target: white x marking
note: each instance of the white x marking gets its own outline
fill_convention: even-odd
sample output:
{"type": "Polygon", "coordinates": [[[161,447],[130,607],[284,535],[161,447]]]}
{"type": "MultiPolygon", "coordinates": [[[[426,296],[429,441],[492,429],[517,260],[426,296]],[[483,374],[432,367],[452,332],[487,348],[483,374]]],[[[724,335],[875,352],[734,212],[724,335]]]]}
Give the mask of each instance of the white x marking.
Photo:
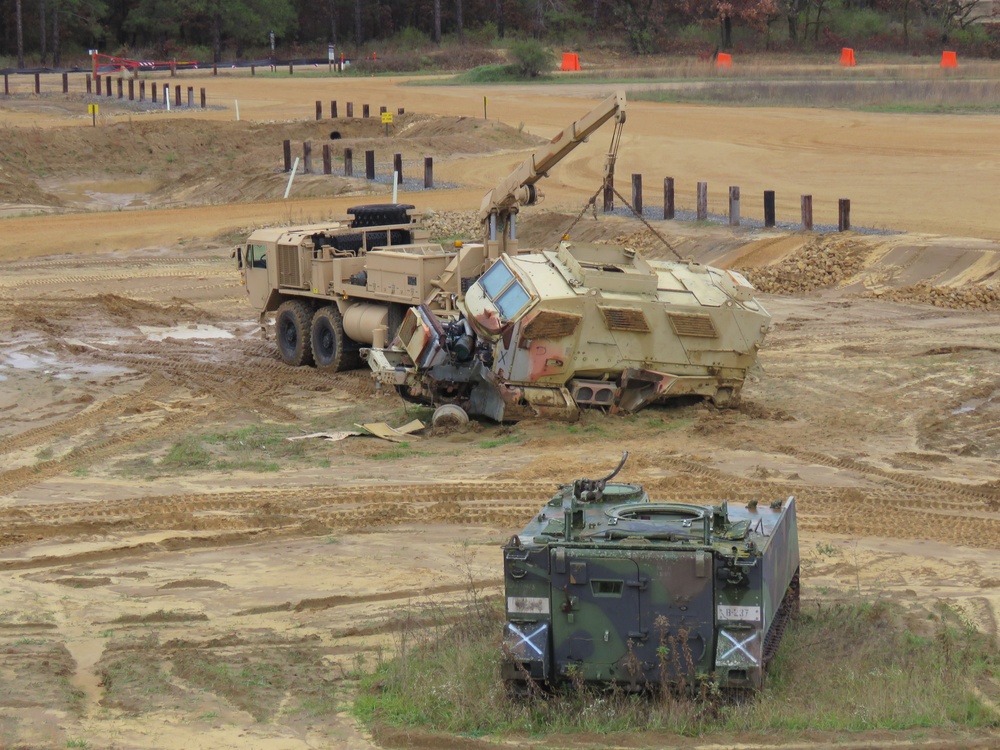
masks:
{"type": "Polygon", "coordinates": [[[738,650],[745,654],[753,664],[757,665],[757,659],[744,647],[757,638],[758,633],[755,632],[742,641],[737,641],[729,632],[722,630],[721,634],[730,641],[733,645],[730,649],[721,656],[719,660],[724,660],[738,650]]]}
{"type": "Polygon", "coordinates": [[[542,650],[533,643],[533,638],[540,633],[544,632],[548,626],[545,622],[530,634],[526,634],[521,631],[511,623],[508,623],[508,629],[520,638],[519,643],[515,645],[515,649],[523,643],[529,646],[541,657],[543,653],[542,650]]]}

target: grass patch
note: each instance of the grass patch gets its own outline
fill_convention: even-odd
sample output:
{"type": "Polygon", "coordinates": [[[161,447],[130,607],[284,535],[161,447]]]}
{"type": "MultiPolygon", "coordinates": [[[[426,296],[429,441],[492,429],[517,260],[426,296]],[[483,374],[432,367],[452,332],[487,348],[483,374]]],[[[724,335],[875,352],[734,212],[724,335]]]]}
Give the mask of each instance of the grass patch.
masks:
{"type": "Polygon", "coordinates": [[[536,736],[568,732],[598,733],[656,731],[700,736],[714,732],[776,732],[947,729],[975,729],[997,726],[999,717],[977,697],[976,685],[988,688],[990,675],[997,665],[996,651],[987,637],[967,625],[954,611],[944,606],[930,616],[884,602],[815,603],[804,606],[802,615],[788,630],[762,695],[735,706],[730,697],[704,689],[696,699],[680,698],[668,692],[633,696],[616,689],[596,690],[580,684],[545,698],[511,699],[499,680],[503,605],[497,601],[443,634],[404,633],[397,657],[380,664],[372,675],[363,676],[353,711],[365,724],[411,727],[476,736],[524,733],[536,736]]]}
{"type": "Polygon", "coordinates": [[[496,438],[480,440],[478,446],[484,449],[490,449],[500,447],[507,445],[520,444],[523,438],[520,434],[510,434],[501,436],[496,438]]]}
{"type": "Polygon", "coordinates": [[[373,454],[369,457],[373,460],[396,460],[404,458],[429,455],[428,453],[414,449],[410,443],[405,441],[396,444],[390,449],[373,454]]]}

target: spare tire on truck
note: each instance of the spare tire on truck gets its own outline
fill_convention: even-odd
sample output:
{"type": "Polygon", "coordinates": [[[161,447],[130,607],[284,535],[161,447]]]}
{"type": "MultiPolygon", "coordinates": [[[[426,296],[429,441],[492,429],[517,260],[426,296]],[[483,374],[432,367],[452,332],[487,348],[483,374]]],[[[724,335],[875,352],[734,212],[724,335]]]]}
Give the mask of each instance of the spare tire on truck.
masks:
{"type": "Polygon", "coordinates": [[[410,218],[407,212],[415,208],[413,204],[371,204],[367,205],[357,206],[348,209],[347,213],[353,216],[351,227],[360,228],[398,224],[405,224],[410,223],[410,218]]]}

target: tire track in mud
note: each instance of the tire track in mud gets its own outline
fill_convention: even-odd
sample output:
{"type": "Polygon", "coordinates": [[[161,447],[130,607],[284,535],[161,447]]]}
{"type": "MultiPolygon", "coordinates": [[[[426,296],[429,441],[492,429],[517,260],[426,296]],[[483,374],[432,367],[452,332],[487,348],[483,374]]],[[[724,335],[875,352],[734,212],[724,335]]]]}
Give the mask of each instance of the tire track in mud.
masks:
{"type": "Polygon", "coordinates": [[[45,260],[23,261],[14,261],[0,264],[5,271],[20,271],[58,267],[108,267],[119,268],[133,266],[162,265],[193,265],[198,264],[233,263],[232,258],[220,256],[159,256],[152,257],[94,258],[68,258],[45,260]]]}
{"type": "Polygon", "coordinates": [[[0,440],[0,455],[37,444],[58,436],[64,437],[80,433],[106,420],[120,416],[128,410],[150,404],[166,395],[174,388],[161,378],[153,377],[135,393],[112,397],[95,406],[88,407],[69,417],[48,425],[36,427],[0,440]]]}
{"type": "Polygon", "coordinates": [[[220,269],[208,268],[203,270],[152,270],[147,273],[123,273],[71,276],[55,276],[48,278],[37,277],[3,285],[6,290],[11,291],[42,286],[72,285],[113,282],[157,278],[199,278],[208,275],[216,276],[231,275],[231,269],[220,269]]]}
{"type": "Polygon", "coordinates": [[[169,414],[157,423],[107,437],[99,442],[74,449],[65,456],[10,470],[0,473],[0,496],[6,495],[21,489],[41,482],[93,462],[119,453],[123,446],[164,436],[187,429],[197,423],[203,421],[212,414],[212,409],[169,414]]]}

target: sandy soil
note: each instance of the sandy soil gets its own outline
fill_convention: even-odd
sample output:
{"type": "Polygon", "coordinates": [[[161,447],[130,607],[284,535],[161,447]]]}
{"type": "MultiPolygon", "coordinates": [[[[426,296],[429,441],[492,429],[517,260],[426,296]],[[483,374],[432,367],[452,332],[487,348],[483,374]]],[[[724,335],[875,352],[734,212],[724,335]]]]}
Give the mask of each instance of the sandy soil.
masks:
{"type": "MultiPolygon", "coordinates": [[[[983,206],[994,205],[1000,185],[982,160],[996,129],[990,118],[893,118],[855,114],[638,106],[631,107],[618,173],[651,164],[687,183],[742,184],[745,194],[775,187],[790,207],[807,190],[820,202],[852,195],[857,223],[915,230],[905,235],[819,237],[659,223],[658,228],[683,254],[769,276],[778,293],[763,296],[775,324],[741,409],[721,412],[701,406],[657,407],[630,419],[589,412],[577,427],[531,422],[461,434],[418,437],[401,451],[373,438],[287,443],[286,435],[383,419],[398,424],[414,414],[395,399],[375,392],[363,371],[330,376],[284,367],[257,331],[229,255],[231,238],[241,227],[341,211],[359,196],[158,208],[154,191],[137,190],[153,208],[58,214],[4,219],[0,267],[0,515],[0,643],[0,746],[165,748],[369,748],[374,744],[347,715],[352,672],[372,666],[414,628],[435,627],[459,615],[473,594],[497,592],[501,542],[524,523],[556,485],[615,463],[623,447],[633,452],[624,479],[643,482],[657,499],[707,501],[796,496],[799,502],[806,602],[859,595],[928,603],[947,600],[979,628],[995,636],[1000,599],[1000,366],[1000,328],[993,290],[1000,228],[983,206]],[[827,283],[814,283],[817,258],[831,269],[827,283]]],[[[480,91],[397,87],[396,81],[256,80],[222,77],[205,81],[217,101],[239,98],[242,117],[254,121],[312,117],[312,100],[337,98],[473,117],[482,108],[480,91]]],[[[579,89],[543,93],[533,88],[490,91],[490,117],[548,137],[590,106],[579,89]]],[[[484,155],[443,158],[440,175],[460,188],[406,195],[423,208],[467,210],[523,154],[480,146],[484,155]]],[[[577,209],[600,175],[604,139],[596,138],[552,173],[547,208],[577,209]]],[[[17,127],[88,126],[63,105],[31,110],[32,101],[13,109],[0,102],[0,118],[17,127]]],[[[993,735],[919,736],[903,733],[853,738],[871,748],[919,739],[938,747],[990,746],[993,735]]],[[[553,210],[526,215],[521,240],[546,241],[573,217],[553,210]]],[[[581,238],[639,236],[635,221],[587,218],[576,230],[581,238]]],[[[443,746],[443,739],[386,732],[378,741],[391,746],[443,746]]],[[[770,739],[726,737],[688,743],[768,746],[770,739]]],[[[840,738],[815,735],[795,747],[833,746],[840,738]]],[[[601,739],[553,740],[548,745],[602,746],[601,739]]],[[[449,747],[482,747],[483,741],[455,738],[449,747]]],[[[232,120],[231,111],[215,110],[204,119],[232,120]]]]}

